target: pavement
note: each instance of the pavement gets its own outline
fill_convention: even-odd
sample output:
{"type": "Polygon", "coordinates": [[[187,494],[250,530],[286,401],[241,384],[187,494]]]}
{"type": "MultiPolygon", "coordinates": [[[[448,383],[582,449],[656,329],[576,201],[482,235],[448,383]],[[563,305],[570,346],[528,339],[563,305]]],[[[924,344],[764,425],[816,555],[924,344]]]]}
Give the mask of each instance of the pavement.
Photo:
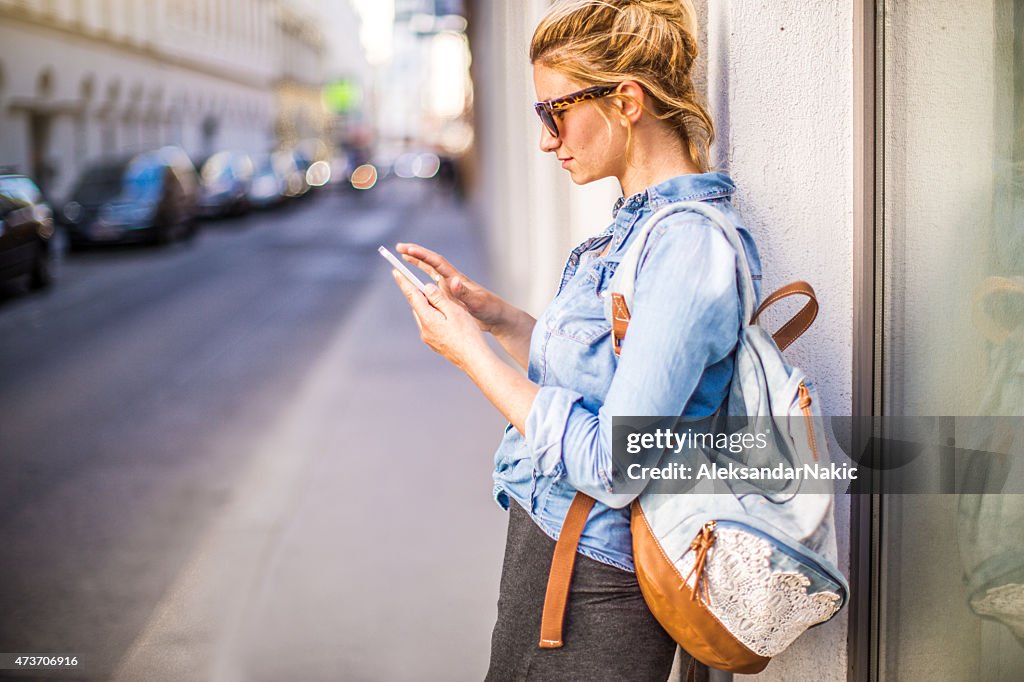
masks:
{"type": "MultiPolygon", "coordinates": [[[[422,344],[407,305],[383,262],[350,314],[344,319],[292,395],[280,395],[280,408],[255,438],[228,498],[116,667],[115,680],[444,680],[479,680],[485,676],[496,604],[507,517],[492,500],[490,473],[505,421],[465,377],[422,344]]],[[[469,275],[486,280],[482,236],[466,212],[439,198],[426,197],[395,232],[398,241],[417,241],[444,253],[469,275]]],[[[225,441],[217,446],[228,449],[251,446],[225,441]]]]}

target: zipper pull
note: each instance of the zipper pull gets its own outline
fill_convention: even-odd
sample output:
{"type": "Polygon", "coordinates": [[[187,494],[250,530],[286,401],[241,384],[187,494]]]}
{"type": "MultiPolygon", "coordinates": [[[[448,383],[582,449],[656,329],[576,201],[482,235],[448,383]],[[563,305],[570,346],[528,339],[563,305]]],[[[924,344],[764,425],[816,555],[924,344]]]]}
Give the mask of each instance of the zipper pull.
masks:
{"type": "Polygon", "coordinates": [[[799,406],[801,409],[805,409],[811,405],[811,398],[808,390],[803,381],[801,381],[798,386],[798,392],[800,399],[799,406]]]}
{"type": "Polygon", "coordinates": [[[807,423],[809,445],[815,462],[819,461],[819,457],[814,430],[813,417],[810,408],[812,401],[808,390],[803,381],[798,384],[799,406],[803,413],[807,423]]]}
{"type": "MultiPolygon", "coordinates": [[[[692,576],[696,575],[693,589],[691,593],[691,600],[697,600],[702,577],[708,552],[715,541],[716,522],[712,520],[704,524],[691,543],[690,548],[696,552],[694,565],[689,574],[684,578],[683,585],[687,584],[692,576]]],[[[707,582],[703,581],[706,602],[709,598],[707,582]]]]}

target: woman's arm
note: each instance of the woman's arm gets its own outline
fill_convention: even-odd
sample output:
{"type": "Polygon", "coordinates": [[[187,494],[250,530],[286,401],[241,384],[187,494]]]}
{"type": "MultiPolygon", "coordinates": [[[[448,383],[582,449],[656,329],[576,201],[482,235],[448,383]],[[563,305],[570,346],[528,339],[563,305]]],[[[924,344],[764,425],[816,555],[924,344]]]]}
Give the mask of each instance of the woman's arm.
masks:
{"type": "Polygon", "coordinates": [[[508,304],[506,318],[500,326],[491,329],[492,334],[502,347],[520,367],[526,370],[528,366],[530,345],[533,331],[537,320],[524,311],[508,304]]]}
{"type": "MultiPolygon", "coordinates": [[[[540,386],[526,420],[526,437],[538,475],[564,477],[569,484],[610,506],[625,507],[636,495],[616,492],[613,482],[612,421],[614,416],[682,416],[707,369],[732,353],[739,336],[740,303],[736,282],[736,254],[724,236],[706,219],[682,216],[667,219],[652,232],[635,289],[630,329],[604,402],[596,412],[584,406],[581,394],[563,386],[540,386]]],[[[713,413],[717,405],[691,405],[690,413],[713,413]]],[[[730,377],[721,376],[727,386],[730,377]]]]}
{"type": "Polygon", "coordinates": [[[451,265],[442,255],[416,244],[399,243],[395,247],[406,261],[415,265],[428,274],[448,297],[458,303],[470,313],[481,330],[491,333],[513,360],[525,370],[528,364],[530,340],[536,320],[530,315],[473,281],[451,265]]]}

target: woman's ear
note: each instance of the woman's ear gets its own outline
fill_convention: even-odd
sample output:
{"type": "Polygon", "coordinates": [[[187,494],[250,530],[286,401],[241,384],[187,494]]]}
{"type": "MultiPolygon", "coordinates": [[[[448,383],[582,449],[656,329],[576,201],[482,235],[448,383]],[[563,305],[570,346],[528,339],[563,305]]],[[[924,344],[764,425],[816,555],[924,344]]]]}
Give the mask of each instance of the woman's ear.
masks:
{"type": "Polygon", "coordinates": [[[627,123],[634,125],[639,121],[644,111],[644,107],[646,94],[641,86],[636,82],[632,80],[622,81],[618,87],[618,93],[622,96],[615,99],[618,106],[623,117],[623,124],[627,123]]]}

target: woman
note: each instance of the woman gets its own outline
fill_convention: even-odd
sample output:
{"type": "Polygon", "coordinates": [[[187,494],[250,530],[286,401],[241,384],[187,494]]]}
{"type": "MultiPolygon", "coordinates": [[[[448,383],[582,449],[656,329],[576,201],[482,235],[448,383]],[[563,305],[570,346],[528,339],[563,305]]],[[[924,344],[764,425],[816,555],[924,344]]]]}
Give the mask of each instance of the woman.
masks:
{"type": "MultiPolygon", "coordinates": [[[[646,244],[636,285],[629,334],[616,360],[603,301],[611,276],[641,224],[663,205],[684,200],[707,201],[739,224],[729,200],[735,186],[725,174],[705,172],[713,129],[710,117],[698,102],[690,74],[697,51],[693,8],[680,0],[569,0],[553,4],[534,33],[530,51],[541,126],[540,149],[555,155],[577,184],[615,176],[623,190],[609,227],[571,252],[556,296],[538,320],[470,280],[438,254],[415,244],[398,244],[400,254],[435,279],[424,296],[394,273],[412,308],[424,342],[468,375],[510,423],[495,457],[494,490],[497,501],[511,512],[488,679],[666,680],[676,647],[647,610],[633,573],[629,504],[635,496],[616,492],[611,473],[610,435],[613,415],[710,415],[727,395],[740,321],[740,301],[736,281],[736,252],[713,224],[692,213],[675,214],[657,226],[646,244]],[[538,649],[539,625],[554,541],[576,490],[597,499],[581,538],[565,622],[565,646],[555,649],[538,649]],[[490,332],[527,375],[508,365],[486,344],[483,333],[490,332]]],[[[747,230],[739,226],[756,282],[761,275],[757,251],[747,230]]]]}

